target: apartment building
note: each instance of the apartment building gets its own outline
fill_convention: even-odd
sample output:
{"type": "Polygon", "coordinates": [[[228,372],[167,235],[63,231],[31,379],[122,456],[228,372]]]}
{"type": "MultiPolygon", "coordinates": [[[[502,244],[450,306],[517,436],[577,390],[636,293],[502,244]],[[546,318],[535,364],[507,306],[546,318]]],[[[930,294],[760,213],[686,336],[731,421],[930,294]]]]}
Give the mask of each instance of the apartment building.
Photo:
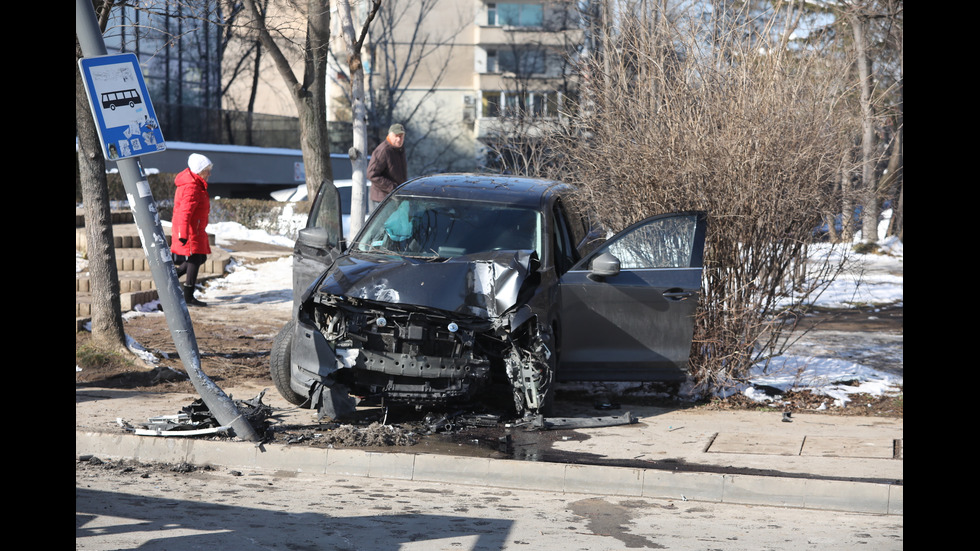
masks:
{"type": "MultiPolygon", "coordinates": [[[[408,128],[409,171],[412,176],[438,172],[483,170],[491,149],[513,131],[534,132],[538,122],[556,120],[566,99],[575,95],[576,85],[569,69],[585,41],[575,0],[515,0],[503,3],[478,0],[385,0],[362,49],[369,108],[369,147],[374,148],[391,122],[400,122],[408,128]]],[[[110,53],[128,51],[138,55],[169,140],[281,147],[299,147],[295,107],[269,55],[262,56],[257,88],[249,73],[240,71],[252,63],[248,60],[254,39],[235,35],[227,43],[217,22],[229,16],[220,0],[161,0],[152,11],[123,6],[114,9],[106,40],[110,53]],[[248,138],[238,123],[246,118],[263,121],[248,138]]],[[[345,46],[335,1],[331,3],[333,54],[328,111],[331,134],[347,132],[351,115],[345,46]]],[[[268,17],[276,21],[277,34],[288,36],[296,46],[302,44],[305,25],[293,6],[271,1],[268,17]]],[[[351,0],[357,30],[372,2],[351,0]]],[[[346,153],[343,136],[332,136],[334,153],[346,153]]],[[[302,70],[299,49],[285,50],[297,60],[294,70],[302,70]]]]}
{"type": "MultiPolygon", "coordinates": [[[[576,88],[570,69],[585,40],[574,1],[563,0],[522,0],[493,3],[485,0],[403,0],[385,3],[373,24],[363,52],[370,117],[369,143],[377,143],[390,122],[400,122],[406,125],[411,175],[436,172],[482,170],[488,161],[488,151],[517,128],[526,133],[535,129],[538,122],[556,119],[565,100],[574,96],[576,88]]],[[[346,91],[345,57],[338,55],[341,62],[332,64],[335,76],[331,97],[330,119],[338,120],[351,116],[346,91]]],[[[335,53],[345,52],[339,28],[334,31],[335,53]]],[[[354,17],[364,17],[363,11],[354,17]]]]}

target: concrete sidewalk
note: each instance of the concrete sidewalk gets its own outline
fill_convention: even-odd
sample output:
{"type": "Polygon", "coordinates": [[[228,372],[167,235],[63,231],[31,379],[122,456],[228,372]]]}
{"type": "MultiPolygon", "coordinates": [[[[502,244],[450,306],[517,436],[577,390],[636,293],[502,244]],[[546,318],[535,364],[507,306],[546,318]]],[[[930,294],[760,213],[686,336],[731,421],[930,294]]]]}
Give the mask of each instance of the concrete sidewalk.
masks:
{"type": "MultiPolygon", "coordinates": [[[[588,465],[426,453],[414,447],[401,447],[396,450],[329,449],[194,438],[134,436],[114,425],[114,411],[124,411],[123,402],[136,401],[149,416],[175,413],[197,396],[152,395],[76,389],[76,456],[94,455],[102,459],[129,459],[272,471],[289,471],[551,491],[833,510],[878,514],[903,515],[903,419],[795,413],[787,423],[779,412],[711,411],[693,409],[631,408],[636,424],[564,432],[573,436],[556,439],[552,446],[565,453],[591,458],[588,465]]],[[[558,401],[556,414],[566,417],[622,415],[627,411],[599,411],[558,401]]],[[[285,414],[289,423],[311,423],[315,412],[290,408],[285,414]]],[[[284,407],[270,393],[264,402],[277,408],[284,407]]],[[[248,393],[228,393],[241,398],[248,393]]]]}

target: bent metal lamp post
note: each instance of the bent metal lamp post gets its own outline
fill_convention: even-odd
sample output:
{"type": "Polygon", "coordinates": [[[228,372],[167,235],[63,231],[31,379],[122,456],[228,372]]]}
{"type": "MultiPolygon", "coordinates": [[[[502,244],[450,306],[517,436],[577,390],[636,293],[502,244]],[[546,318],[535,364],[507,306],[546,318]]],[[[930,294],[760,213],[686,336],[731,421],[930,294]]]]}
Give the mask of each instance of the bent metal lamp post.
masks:
{"type": "MultiPolygon", "coordinates": [[[[177,351],[194,386],[210,410],[221,425],[231,427],[237,437],[250,441],[259,441],[260,437],[250,423],[239,411],[233,402],[201,369],[199,351],[189,313],[173,265],[173,261],[150,190],[137,157],[117,159],[117,164],[142,242],[177,351]]],[[[76,0],[76,34],[85,58],[108,55],[90,0],[76,0]]]]}

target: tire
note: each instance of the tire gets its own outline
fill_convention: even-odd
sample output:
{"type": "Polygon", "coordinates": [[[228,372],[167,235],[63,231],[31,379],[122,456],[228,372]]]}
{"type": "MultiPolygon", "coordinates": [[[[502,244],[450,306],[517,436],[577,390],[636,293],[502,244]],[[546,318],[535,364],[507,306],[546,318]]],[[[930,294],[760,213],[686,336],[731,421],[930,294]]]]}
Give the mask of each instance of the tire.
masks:
{"type": "Polygon", "coordinates": [[[291,389],[290,382],[290,355],[291,345],[294,333],[295,321],[289,321],[275,337],[270,354],[270,374],[276,388],[282,397],[294,405],[301,405],[309,400],[291,389]]]}

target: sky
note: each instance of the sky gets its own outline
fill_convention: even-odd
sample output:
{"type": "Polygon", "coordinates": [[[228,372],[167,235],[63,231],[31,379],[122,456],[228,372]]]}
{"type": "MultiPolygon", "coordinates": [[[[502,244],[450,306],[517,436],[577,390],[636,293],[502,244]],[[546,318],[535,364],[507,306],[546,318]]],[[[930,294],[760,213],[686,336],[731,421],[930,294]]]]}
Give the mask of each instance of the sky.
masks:
{"type": "MultiPolygon", "coordinates": [[[[875,349],[882,343],[875,339],[856,339],[863,350],[843,349],[832,343],[815,346],[801,345],[770,361],[768,368],[759,363],[752,371],[747,382],[738,384],[725,391],[714,391],[717,396],[741,393],[758,402],[779,401],[759,390],[759,386],[773,387],[782,391],[807,389],[827,397],[823,407],[846,407],[852,394],[859,393],[878,395],[902,392],[902,334],[890,336],[888,351],[875,349]],[[896,365],[886,372],[846,359],[873,356],[880,353],[894,357],[896,365]],[[848,385],[834,384],[841,381],[858,381],[848,385]]],[[[903,306],[903,273],[904,257],[902,243],[893,237],[879,242],[880,254],[857,254],[849,251],[848,269],[812,304],[819,307],[850,308],[857,304],[874,309],[889,306],[903,306]]],[[[284,307],[291,306],[291,257],[286,257],[275,261],[246,266],[233,261],[225,277],[211,281],[198,296],[207,303],[209,295],[253,297],[267,305],[271,295],[280,294],[284,307]]],[[[216,234],[216,246],[228,249],[230,240],[248,240],[292,247],[293,239],[261,230],[251,230],[233,221],[208,224],[208,232],[216,234]]],[[[297,217],[283,216],[279,232],[288,235],[306,221],[297,217]]],[[[819,245],[814,248],[813,255],[842,255],[842,246],[819,245]]],[[[144,312],[129,312],[123,316],[158,315],[155,301],[143,306],[144,312]]],[[[130,348],[152,363],[159,361],[130,338],[130,348]]],[[[76,254],[76,272],[84,268],[84,261],[76,254]]],[[[695,394],[694,388],[681,389],[681,394],[695,394]]],[[[821,332],[813,332],[811,340],[820,338],[821,332]]]]}

